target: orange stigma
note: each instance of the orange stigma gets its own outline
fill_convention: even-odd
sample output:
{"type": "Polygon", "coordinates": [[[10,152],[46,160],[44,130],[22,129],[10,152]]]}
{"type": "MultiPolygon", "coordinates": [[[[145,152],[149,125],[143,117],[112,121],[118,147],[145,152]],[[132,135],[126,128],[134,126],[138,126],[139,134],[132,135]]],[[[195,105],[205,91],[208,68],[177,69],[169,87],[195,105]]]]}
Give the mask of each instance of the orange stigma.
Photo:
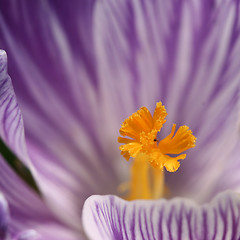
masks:
{"type": "Polygon", "coordinates": [[[176,128],[176,124],[173,124],[171,133],[163,139],[158,141],[157,136],[166,120],[167,113],[165,108],[161,102],[157,102],[153,117],[146,107],[141,108],[124,121],[120,129],[120,133],[123,137],[118,137],[118,142],[124,144],[120,146],[121,153],[128,161],[132,156],[133,160],[131,171],[131,179],[129,185],[128,183],[129,193],[127,198],[128,200],[141,199],[154,199],[163,197],[165,193],[164,178],[164,168],[170,172],[175,172],[180,166],[179,160],[182,160],[186,158],[186,154],[180,154],[190,148],[195,147],[196,137],[193,135],[191,130],[186,126],[182,126],[175,132],[176,128]]]}

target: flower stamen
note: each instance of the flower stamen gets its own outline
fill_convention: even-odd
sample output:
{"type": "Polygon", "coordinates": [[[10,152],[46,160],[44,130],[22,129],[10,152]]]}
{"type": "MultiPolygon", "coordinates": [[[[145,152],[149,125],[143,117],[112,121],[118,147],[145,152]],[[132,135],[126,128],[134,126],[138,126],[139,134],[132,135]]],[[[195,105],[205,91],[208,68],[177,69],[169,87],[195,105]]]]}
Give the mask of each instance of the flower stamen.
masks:
{"type": "Polygon", "coordinates": [[[127,198],[128,200],[141,199],[156,199],[164,196],[166,188],[164,184],[164,168],[170,172],[175,172],[180,166],[179,160],[182,160],[186,158],[186,154],[180,154],[183,152],[195,146],[196,138],[192,133],[188,126],[182,126],[175,132],[176,128],[176,124],[173,124],[171,133],[161,141],[156,138],[166,120],[167,113],[165,108],[161,102],[157,102],[153,117],[146,107],[141,108],[124,121],[120,129],[120,133],[123,137],[118,137],[118,142],[124,144],[120,146],[121,153],[128,161],[132,156],[133,160],[131,171],[131,178],[129,186],[129,193],[127,198]],[[168,156],[174,154],[178,156],[168,156]]]}

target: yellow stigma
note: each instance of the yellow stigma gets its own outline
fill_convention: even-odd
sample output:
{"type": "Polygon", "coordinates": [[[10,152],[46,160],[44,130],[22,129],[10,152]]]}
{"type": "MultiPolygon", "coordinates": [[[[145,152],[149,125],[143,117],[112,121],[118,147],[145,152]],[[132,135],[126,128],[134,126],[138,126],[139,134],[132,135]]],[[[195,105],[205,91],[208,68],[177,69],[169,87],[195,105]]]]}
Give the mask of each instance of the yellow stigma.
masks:
{"type": "Polygon", "coordinates": [[[161,102],[157,102],[153,117],[146,107],[141,108],[124,121],[120,129],[120,133],[123,137],[118,137],[118,142],[124,144],[120,146],[121,153],[128,161],[132,156],[133,160],[131,171],[131,179],[128,186],[129,191],[127,199],[129,200],[140,199],[154,199],[163,197],[165,193],[164,178],[164,166],[168,172],[175,172],[180,166],[179,160],[182,160],[186,158],[186,154],[180,154],[185,151],[195,146],[196,137],[193,135],[191,130],[186,126],[182,126],[175,132],[176,128],[176,124],[173,124],[172,131],[167,137],[160,141],[156,138],[166,120],[167,113],[165,108],[161,102]]]}

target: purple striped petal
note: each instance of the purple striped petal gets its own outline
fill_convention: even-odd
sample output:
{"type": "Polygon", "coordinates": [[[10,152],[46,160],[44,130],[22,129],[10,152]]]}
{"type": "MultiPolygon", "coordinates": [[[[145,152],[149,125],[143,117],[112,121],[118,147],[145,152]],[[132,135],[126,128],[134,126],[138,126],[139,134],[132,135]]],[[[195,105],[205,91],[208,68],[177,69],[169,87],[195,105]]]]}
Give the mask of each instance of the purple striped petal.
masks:
{"type": "MultiPolygon", "coordinates": [[[[16,99],[11,82],[11,80],[7,73],[7,57],[5,52],[1,50],[0,53],[0,100],[0,108],[1,112],[0,119],[0,136],[10,148],[13,151],[19,156],[21,160],[25,161],[31,168],[34,172],[34,166],[31,165],[29,158],[27,154],[23,125],[22,116],[17,104],[16,99]]],[[[0,181],[1,189],[8,201],[14,218],[12,226],[14,226],[13,233],[30,227],[27,223],[22,221],[22,218],[33,223],[35,218],[37,222],[40,221],[39,225],[41,228],[43,218],[48,219],[51,215],[44,204],[40,201],[39,196],[37,196],[28,189],[7,165],[1,157],[1,175],[0,181]],[[26,209],[31,209],[30,212],[22,209],[24,203],[26,205],[26,209]],[[34,205],[30,206],[29,201],[34,205]],[[21,206],[19,206],[19,202],[21,202],[21,206]],[[19,186],[24,185],[22,188],[19,186]]],[[[52,216],[52,230],[56,228],[59,223],[57,219],[55,224],[55,220],[52,216]]],[[[69,221],[71,223],[70,215],[61,212],[60,214],[65,216],[65,221],[69,221]]],[[[81,221],[79,220],[75,225],[81,226],[81,221]]],[[[61,201],[61,196],[58,195],[59,201],[61,201]]],[[[47,183],[43,179],[42,184],[47,183]]],[[[37,181],[41,181],[38,177],[37,181]]],[[[55,192],[51,190],[54,195],[55,192]]],[[[40,231],[45,231],[44,229],[40,231]]]]}
{"type": "Polygon", "coordinates": [[[102,108],[96,103],[100,102],[98,92],[99,87],[96,80],[95,65],[92,42],[92,25],[93,1],[75,1],[74,5],[41,1],[36,4],[20,2],[12,5],[10,0],[0,14],[0,44],[7,51],[9,58],[9,74],[13,80],[19,104],[23,114],[28,152],[33,165],[35,177],[47,201],[53,210],[62,220],[78,229],[80,228],[81,210],[85,199],[93,193],[115,193],[118,185],[116,172],[113,159],[118,155],[118,150],[112,135],[113,129],[108,128],[103,118],[102,108]],[[17,14],[13,9],[17,6],[17,14]]]}
{"type": "MultiPolygon", "coordinates": [[[[0,187],[1,191],[6,199],[7,200],[10,212],[9,231],[12,236],[33,236],[33,231],[29,231],[26,229],[32,229],[39,234],[41,240],[51,239],[52,240],[73,240],[84,239],[81,234],[76,232],[72,229],[68,228],[55,217],[50,210],[39,196],[26,185],[15,173],[0,156],[0,187]]],[[[4,210],[6,213],[6,204],[4,201],[0,201],[1,202],[0,209],[0,235],[6,227],[6,223],[8,218],[6,214],[4,216],[4,210]]],[[[2,196],[0,199],[2,200],[2,196]]]]}
{"type": "Polygon", "coordinates": [[[0,50],[0,136],[11,149],[26,163],[28,158],[26,149],[26,145],[24,137],[24,132],[22,116],[16,100],[15,94],[12,85],[11,80],[7,72],[7,56],[4,50],[0,50]]]}
{"type": "Polygon", "coordinates": [[[5,199],[1,193],[0,194],[0,238],[1,240],[5,240],[7,236],[8,230],[9,218],[9,214],[8,205],[5,199]]]}
{"type": "Polygon", "coordinates": [[[216,193],[228,189],[240,190],[240,164],[239,157],[240,153],[239,138],[239,108],[240,70],[239,4],[239,0],[201,1],[188,0],[178,1],[137,1],[125,0],[121,1],[103,0],[96,5],[94,32],[100,82],[102,83],[102,95],[107,107],[107,113],[117,116],[122,112],[122,120],[141,106],[153,108],[156,102],[162,100],[168,112],[167,123],[161,133],[161,137],[167,136],[173,123],[180,125],[187,124],[197,138],[197,147],[189,151],[187,159],[183,161],[179,170],[175,173],[168,174],[166,180],[172,195],[190,197],[200,201],[212,198],[216,193]]]}
{"type": "MultiPolygon", "coordinates": [[[[51,169],[54,169],[54,161],[52,156],[44,155],[31,143],[28,144],[28,153],[30,154],[31,160],[29,160],[26,147],[22,117],[21,113],[17,104],[10,77],[7,75],[7,57],[5,52],[1,50],[0,55],[0,81],[1,85],[0,92],[0,109],[1,113],[0,118],[0,135],[1,137],[13,152],[15,152],[21,160],[28,164],[33,172],[40,188],[45,195],[47,202],[53,212],[54,211],[65,222],[69,225],[75,225],[75,228],[81,229],[81,207],[84,201],[88,196],[80,186],[80,181],[78,181],[74,175],[71,178],[71,172],[65,172],[57,165],[55,168],[54,172],[59,179],[54,179],[54,174],[50,173],[51,169]],[[75,194],[75,189],[78,187],[79,196],[75,194]],[[43,164],[43,168],[44,169],[38,169],[39,165],[37,164],[43,164]],[[48,160],[49,162],[46,166],[44,165],[48,160]],[[36,168],[40,173],[36,173],[36,168]],[[41,171],[45,170],[41,176],[41,171]],[[66,209],[63,212],[62,209],[66,209]]],[[[0,181],[4,188],[3,192],[7,196],[7,191],[13,191],[13,186],[18,186],[20,179],[12,176],[15,173],[6,174],[7,170],[4,168],[7,168],[6,163],[3,162],[2,172],[0,181]]],[[[29,215],[25,216],[31,221],[35,218],[35,213],[41,220],[42,210],[40,212],[34,213],[34,211],[29,215]]],[[[38,200],[36,195],[31,201],[37,209],[42,209],[36,205],[39,205],[34,202],[38,200]]],[[[15,194],[19,193],[19,197],[24,196],[22,191],[24,190],[20,188],[15,194]]],[[[16,218],[16,225],[20,220],[20,229],[24,229],[24,226],[21,226],[21,219],[16,218]]],[[[13,212],[18,214],[19,209],[14,207],[13,208],[13,212]]],[[[14,197],[10,203],[15,204],[16,199],[14,197]]],[[[26,205],[33,195],[26,199],[26,205]]],[[[53,222],[52,226],[55,230],[55,223],[53,222]]],[[[24,191],[31,191],[26,189],[24,191]]]]}
{"type": "Polygon", "coordinates": [[[240,237],[240,195],[232,192],[226,192],[219,195],[215,198],[209,204],[205,204],[200,206],[192,201],[180,198],[176,198],[168,201],[164,199],[153,201],[145,201],[141,200],[128,202],[115,196],[92,196],[86,200],[83,211],[83,222],[85,231],[91,240],[99,240],[126,239],[131,240],[135,239],[162,240],[176,239],[203,240],[215,240],[219,239],[224,240],[238,240],[240,237]]]}

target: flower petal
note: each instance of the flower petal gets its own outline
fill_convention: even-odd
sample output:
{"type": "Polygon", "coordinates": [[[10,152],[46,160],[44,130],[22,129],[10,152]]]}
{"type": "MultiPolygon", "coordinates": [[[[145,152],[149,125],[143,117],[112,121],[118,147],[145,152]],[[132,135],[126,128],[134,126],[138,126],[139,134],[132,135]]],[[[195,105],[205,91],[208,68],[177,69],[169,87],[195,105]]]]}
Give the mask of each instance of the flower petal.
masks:
{"type": "MultiPolygon", "coordinates": [[[[19,235],[19,232],[23,232],[19,237],[31,233],[31,235],[26,236],[33,236],[32,233],[24,230],[28,229],[34,229],[39,235],[41,240],[45,239],[58,240],[71,240],[82,239],[80,233],[77,233],[73,230],[68,228],[55,217],[53,215],[41,198],[24,183],[6,163],[0,155],[0,187],[1,191],[6,199],[8,203],[11,217],[9,221],[9,231],[12,236],[19,235]]],[[[0,235],[5,232],[6,225],[8,221],[8,213],[6,216],[6,203],[0,194],[0,235]]],[[[19,240],[23,238],[17,239],[19,240]]]]}
{"type": "Polygon", "coordinates": [[[14,86],[20,107],[23,114],[28,152],[30,156],[34,175],[44,196],[51,207],[62,220],[78,229],[81,218],[81,209],[86,198],[94,193],[115,193],[118,185],[115,162],[111,160],[119,153],[115,143],[117,132],[113,138],[113,130],[104,120],[101,105],[101,98],[98,94],[98,84],[96,79],[95,64],[92,42],[92,28],[93,1],[76,1],[73,5],[65,3],[55,3],[48,1],[42,1],[36,4],[27,4],[23,2],[12,5],[10,0],[0,14],[0,45],[7,51],[9,58],[9,73],[14,81],[14,86]],[[18,11],[13,10],[17,7],[18,11]]]}
{"type": "Polygon", "coordinates": [[[211,203],[200,206],[190,200],[178,198],[167,201],[163,199],[154,201],[136,201],[128,202],[115,196],[92,196],[86,200],[83,211],[83,217],[84,229],[91,240],[97,240],[126,239],[130,240],[137,239],[160,240],[167,239],[212,240],[220,239],[225,240],[229,239],[236,240],[240,238],[240,198],[239,194],[229,192],[225,192],[213,199],[211,203]]]}
{"type": "Polygon", "coordinates": [[[26,230],[22,232],[17,235],[14,239],[15,240],[40,240],[40,237],[38,233],[34,230],[26,230]]]}
{"type": "Polygon", "coordinates": [[[5,240],[7,236],[8,231],[9,217],[9,213],[8,206],[7,202],[2,194],[0,192],[0,239],[1,239],[5,240]]]}
{"type": "Polygon", "coordinates": [[[186,0],[180,1],[136,1],[126,0],[120,1],[104,0],[98,2],[96,8],[94,30],[99,75],[105,102],[110,102],[109,111],[115,115],[121,108],[119,102],[123,103],[123,107],[128,113],[122,117],[128,116],[140,106],[154,106],[155,102],[162,101],[168,112],[167,122],[161,132],[163,137],[167,135],[173,123],[179,126],[187,124],[197,138],[197,147],[189,151],[188,156],[177,173],[167,175],[166,181],[169,186],[171,194],[191,197],[201,201],[211,198],[218,192],[229,188],[238,190],[240,186],[239,169],[239,144],[239,107],[240,67],[239,63],[240,45],[239,30],[240,24],[238,20],[239,12],[239,0],[203,1],[186,0]],[[124,94],[119,94],[119,89],[124,89],[124,94]],[[111,86],[111,91],[109,91],[107,86],[111,86]],[[207,190],[201,186],[208,186],[207,190]]]}
{"type": "Polygon", "coordinates": [[[168,176],[167,181],[174,195],[178,195],[192,197],[199,201],[205,201],[213,196],[218,192],[228,189],[234,189],[238,192],[240,185],[240,179],[237,178],[240,167],[238,157],[240,153],[238,127],[239,129],[239,89],[240,83],[239,78],[240,74],[239,61],[236,59],[240,52],[239,29],[239,1],[220,1],[212,7],[205,6],[203,11],[198,11],[199,6],[183,5],[183,12],[186,20],[182,22],[181,32],[180,36],[188,38],[179,43],[179,51],[184,51],[185,41],[190,41],[190,48],[185,48],[185,54],[180,52],[177,58],[179,63],[185,63],[192,60],[196,62],[191,72],[185,71],[188,67],[187,64],[179,68],[177,84],[173,86],[174,92],[176,93],[182,90],[182,97],[178,96],[177,104],[171,103],[169,116],[173,116],[172,120],[177,114],[178,122],[186,124],[190,127],[197,139],[196,148],[190,151],[180,170],[176,174],[176,176],[168,176]],[[200,22],[188,21],[187,19],[196,13],[196,21],[199,17],[200,22]],[[197,29],[198,35],[193,34],[186,36],[189,27],[193,27],[191,33],[197,29]],[[203,29],[209,29],[203,34],[203,29]],[[199,47],[194,47],[197,43],[199,47]],[[183,76],[188,74],[188,78],[183,76]],[[202,186],[207,186],[207,188],[202,188],[202,186]],[[200,26],[196,28],[195,24],[200,26]]]}
{"type": "MultiPolygon", "coordinates": [[[[1,175],[0,181],[1,189],[8,201],[12,215],[14,219],[12,225],[15,229],[12,232],[17,232],[29,226],[28,225],[29,220],[34,225],[35,219],[41,226],[42,218],[50,219],[53,218],[44,205],[36,195],[19,179],[6,163],[0,155],[0,177],[1,175]],[[29,212],[28,209],[32,209],[29,212]]],[[[25,163],[29,164],[30,162],[27,152],[25,143],[23,123],[21,113],[17,104],[15,95],[12,87],[11,80],[7,73],[7,57],[4,51],[0,50],[0,107],[1,111],[0,120],[0,136],[5,142],[25,163]]],[[[55,224],[53,220],[53,226],[55,224]]]]}
{"type": "MultiPolygon", "coordinates": [[[[28,165],[34,174],[41,191],[43,192],[50,206],[55,210],[57,215],[61,217],[70,225],[74,223],[80,230],[81,226],[80,211],[81,207],[75,210],[77,203],[75,207],[72,199],[76,197],[75,202],[79,201],[79,202],[78,205],[82,206],[83,200],[81,203],[79,196],[76,196],[69,190],[72,187],[79,186],[79,194],[85,201],[84,196],[87,197],[85,192],[80,187],[80,181],[69,179],[66,173],[58,171],[62,171],[58,165],[55,168],[55,173],[61,181],[58,180],[54,182],[53,174],[49,175],[49,170],[53,169],[48,165],[54,166],[54,162],[51,164],[51,157],[46,157],[42,161],[42,153],[37,151],[32,144],[28,146],[28,153],[27,152],[26,144],[24,136],[24,130],[22,116],[16,101],[16,99],[11,82],[11,80],[7,73],[7,59],[5,51],[0,51],[0,74],[1,86],[0,90],[1,94],[0,103],[1,101],[0,110],[1,108],[0,123],[0,135],[1,137],[12,151],[16,153],[18,157],[28,165]],[[45,165],[43,170],[38,164],[45,164],[48,160],[49,163],[45,165]],[[57,189],[54,191],[54,185],[63,190],[62,192],[57,189]],[[72,185],[68,183],[69,181],[75,181],[76,183],[72,185]],[[63,208],[66,209],[65,212],[58,210],[63,208]],[[67,183],[62,183],[64,179],[67,183]],[[28,154],[31,155],[31,161],[30,159],[28,154]],[[67,190],[63,188],[64,184],[67,190]],[[43,173],[39,171],[45,170],[43,173]],[[63,201],[64,195],[66,199],[63,201]],[[38,170],[40,173],[36,174],[38,170]],[[76,218],[72,217],[73,214],[76,218]],[[55,201],[56,197],[58,201],[55,201]]],[[[1,179],[1,181],[6,181],[5,179],[1,179]]],[[[3,178],[4,174],[0,176],[3,178]]],[[[71,190],[75,192],[75,189],[71,190]]]]}
{"type": "Polygon", "coordinates": [[[16,100],[15,94],[12,85],[11,80],[7,72],[7,56],[5,51],[0,50],[0,136],[9,147],[26,163],[28,159],[25,140],[24,136],[24,132],[22,116],[16,100]]]}

